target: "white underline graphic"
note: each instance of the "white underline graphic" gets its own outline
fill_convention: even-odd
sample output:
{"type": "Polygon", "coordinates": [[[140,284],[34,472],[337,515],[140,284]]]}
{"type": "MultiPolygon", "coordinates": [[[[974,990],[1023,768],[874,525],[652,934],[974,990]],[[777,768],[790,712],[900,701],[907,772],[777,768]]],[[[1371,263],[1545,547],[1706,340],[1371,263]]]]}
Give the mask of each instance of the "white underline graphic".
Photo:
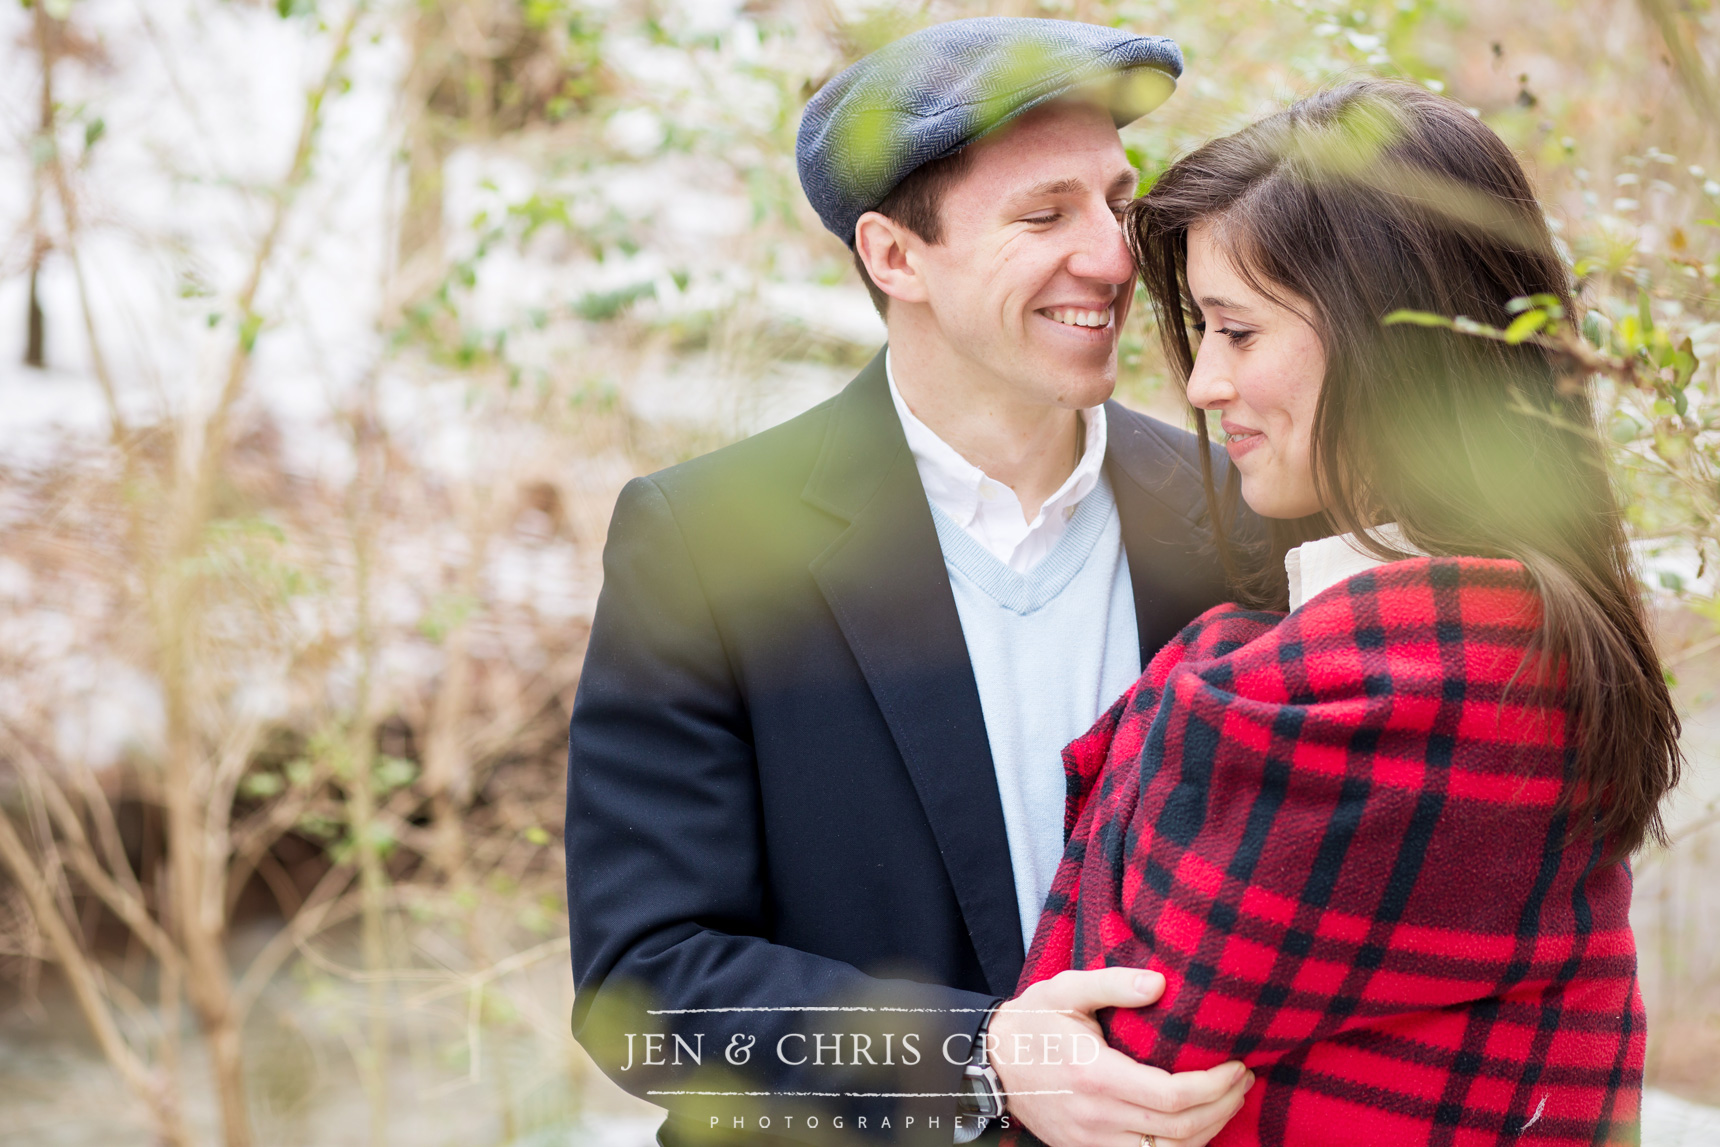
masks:
{"type": "MultiPolygon", "coordinates": [[[[696,1090],[648,1090],[643,1094],[650,1096],[772,1097],[863,1098],[963,1098],[968,1092],[947,1093],[823,1092],[807,1091],[718,1091],[696,1090]]],[[[1076,1094],[1071,1089],[1042,1091],[1014,1091],[1006,1094],[1017,1096],[1057,1095],[1069,1095],[1076,1094]]]]}
{"type": "MultiPolygon", "coordinates": [[[[676,1015],[738,1013],[776,1013],[799,1012],[842,1013],[956,1014],[978,1014],[992,1011],[988,1008],[919,1008],[855,1006],[830,1006],[808,1005],[804,1006],[750,1006],[668,1009],[647,1009],[647,1015],[676,1015]]],[[[1044,1014],[1073,1015],[1079,1013],[1074,1009],[1012,1009],[1013,1014],[1044,1014]]]]}

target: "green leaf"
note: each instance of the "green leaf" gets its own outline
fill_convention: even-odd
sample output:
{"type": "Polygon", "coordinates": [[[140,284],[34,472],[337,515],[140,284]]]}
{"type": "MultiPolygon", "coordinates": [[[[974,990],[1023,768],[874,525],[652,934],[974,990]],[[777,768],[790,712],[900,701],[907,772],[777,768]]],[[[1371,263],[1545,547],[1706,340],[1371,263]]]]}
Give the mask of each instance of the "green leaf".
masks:
{"type": "Polygon", "coordinates": [[[311,812],[300,817],[296,826],[301,833],[316,838],[327,840],[335,836],[339,828],[338,822],[323,814],[311,812]]]}
{"type": "Polygon", "coordinates": [[[1694,353],[1693,340],[1687,336],[1673,351],[1670,364],[1675,372],[1675,386],[1681,388],[1688,384],[1701,363],[1694,353]]]}
{"type": "Polygon", "coordinates": [[[1150,192],[1162,171],[1164,165],[1155,161],[1140,147],[1130,145],[1125,147],[1125,153],[1129,162],[1139,174],[1135,195],[1138,198],[1150,192]]]}
{"type": "Polygon", "coordinates": [[[1654,332],[1654,324],[1651,309],[1651,302],[1647,290],[1639,287],[1638,296],[1638,320],[1641,332],[1646,337],[1654,332]]]}
{"type": "Polygon", "coordinates": [[[1644,429],[1643,425],[1636,419],[1623,411],[1615,411],[1610,428],[1610,433],[1613,440],[1620,444],[1625,444],[1633,441],[1641,435],[1644,429]]]}
{"type": "Polygon", "coordinates": [[[1454,318],[1451,323],[1452,329],[1460,333],[1488,337],[1502,337],[1503,332],[1496,328],[1460,315],[1454,318]]]}
{"type": "Polygon", "coordinates": [[[1604,345],[1604,335],[1598,315],[1592,312],[1584,316],[1582,323],[1582,335],[1594,348],[1601,349],[1604,345]]]}
{"type": "Polygon", "coordinates": [[[377,855],[387,856],[391,851],[396,843],[396,836],[392,825],[379,819],[370,823],[365,834],[365,841],[377,855]]]}
{"type": "Polygon", "coordinates": [[[1431,328],[1453,328],[1453,319],[1433,313],[1406,309],[1401,309],[1392,312],[1382,318],[1381,323],[1386,326],[1407,324],[1431,328]]]}
{"type": "Polygon", "coordinates": [[[537,826],[533,826],[525,830],[524,835],[527,841],[534,845],[542,846],[550,843],[550,834],[542,828],[537,826]]]}
{"type": "Polygon", "coordinates": [[[613,319],[638,299],[655,297],[655,284],[650,281],[614,291],[587,293],[573,304],[573,311],[587,321],[600,322],[613,319]]]}
{"type": "Polygon", "coordinates": [[[1511,322],[1505,331],[1504,339],[1508,344],[1515,345],[1520,344],[1538,332],[1547,324],[1549,316],[1546,312],[1538,309],[1524,312],[1511,322]]]}
{"type": "Polygon", "coordinates": [[[450,631],[464,624],[482,604],[477,599],[467,595],[455,593],[441,596],[433,600],[418,624],[419,631],[431,641],[441,642],[450,631]]]}
{"type": "Polygon", "coordinates": [[[373,775],[378,788],[385,791],[397,789],[411,783],[418,776],[419,768],[413,761],[386,755],[379,758],[373,770],[373,775]]]}
{"type": "Polygon", "coordinates": [[[261,799],[276,795],[284,789],[285,783],[281,775],[271,772],[259,772],[246,775],[241,781],[240,790],[243,795],[257,799],[261,799]]]}
{"type": "Polygon", "coordinates": [[[1553,320],[1564,318],[1564,307],[1558,296],[1548,293],[1539,293],[1528,297],[1530,302],[1535,307],[1546,311],[1553,320]]]}

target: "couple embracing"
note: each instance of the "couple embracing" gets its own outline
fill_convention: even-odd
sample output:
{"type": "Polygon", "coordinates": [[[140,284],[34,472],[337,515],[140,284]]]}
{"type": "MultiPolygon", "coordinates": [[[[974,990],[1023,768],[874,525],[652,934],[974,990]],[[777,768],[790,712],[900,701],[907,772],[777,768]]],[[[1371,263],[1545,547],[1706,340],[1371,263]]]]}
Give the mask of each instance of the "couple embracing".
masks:
{"type": "Polygon", "coordinates": [[[577,1036],[612,1079],[669,1110],[660,1143],[1041,1142],[1057,1147],[1635,1141],[1644,1046],[1625,858],[1659,830],[1657,805],[1678,775],[1677,723],[1655,655],[1584,382],[1548,349],[1381,321],[1405,307],[1503,327],[1530,296],[1573,310],[1570,279],[1521,167],[1499,138],[1457,104],[1409,85],[1363,80],[1328,90],[1182,158],[1143,197],[1116,131],[1170,95],[1183,62],[1171,41],[1070,22],[982,18],[939,25],[883,48],[836,77],[810,101],[799,136],[801,182],[824,223],[847,243],[888,329],[888,345],[837,397],[770,431],[626,486],[610,527],[603,586],[571,725],[567,845],[577,1036]],[[1154,311],[1167,358],[1197,414],[1190,434],[1109,402],[1137,279],[1154,311]]]}

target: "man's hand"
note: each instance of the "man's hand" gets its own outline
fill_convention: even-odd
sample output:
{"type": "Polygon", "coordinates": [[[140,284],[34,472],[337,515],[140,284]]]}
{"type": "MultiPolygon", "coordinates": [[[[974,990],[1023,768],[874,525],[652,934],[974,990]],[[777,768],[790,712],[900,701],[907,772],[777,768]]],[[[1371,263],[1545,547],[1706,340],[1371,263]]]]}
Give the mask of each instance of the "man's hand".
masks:
{"type": "Polygon", "coordinates": [[[1089,971],[1066,971],[1033,986],[995,1010],[986,1041],[1007,1099],[1007,1114],[1022,1122],[1050,1147],[1139,1147],[1145,1133],[1160,1147],[1203,1147],[1238,1110],[1255,1076],[1236,1060],[1208,1070],[1173,1074],[1142,1064],[1107,1046],[1093,1013],[1104,1007],[1142,1007],[1158,1000],[1166,983],[1159,973],[1119,967],[1089,971]]]}

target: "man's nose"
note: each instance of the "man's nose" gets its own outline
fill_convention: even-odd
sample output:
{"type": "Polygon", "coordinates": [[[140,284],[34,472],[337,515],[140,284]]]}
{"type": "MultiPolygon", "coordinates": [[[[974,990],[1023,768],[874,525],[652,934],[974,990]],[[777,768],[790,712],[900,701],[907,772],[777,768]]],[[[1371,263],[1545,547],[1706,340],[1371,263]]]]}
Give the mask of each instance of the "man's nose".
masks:
{"type": "Polygon", "coordinates": [[[1108,204],[1102,204],[1099,209],[1089,214],[1091,224],[1083,229],[1079,248],[1069,262],[1069,272],[1079,278],[1097,280],[1120,286],[1129,282],[1135,274],[1134,264],[1123,235],[1122,227],[1108,204]]]}

